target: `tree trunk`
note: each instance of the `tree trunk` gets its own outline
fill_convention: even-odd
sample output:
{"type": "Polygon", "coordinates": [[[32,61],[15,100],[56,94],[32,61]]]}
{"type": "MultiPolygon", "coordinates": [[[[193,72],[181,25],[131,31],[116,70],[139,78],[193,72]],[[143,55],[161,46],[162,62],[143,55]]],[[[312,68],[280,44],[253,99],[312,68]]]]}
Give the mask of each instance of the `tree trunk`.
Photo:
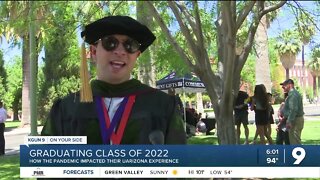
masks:
{"type": "Polygon", "coordinates": [[[12,110],[13,108],[13,120],[19,120],[19,112],[18,107],[17,107],[13,105],[12,110]]]}
{"type": "Polygon", "coordinates": [[[313,92],[314,98],[317,97],[317,84],[316,80],[317,76],[315,75],[313,75],[313,92]]]}
{"type": "Polygon", "coordinates": [[[306,93],[306,81],[305,66],[304,51],[304,47],[305,47],[303,43],[302,45],[302,70],[301,77],[302,77],[300,82],[302,89],[303,103],[306,103],[307,102],[306,93]]]}
{"type": "MultiPolygon", "coordinates": [[[[319,91],[320,91],[320,76],[317,76],[317,79],[318,79],[318,86],[317,86],[318,88],[317,88],[317,95],[319,95],[319,91]]],[[[318,96],[317,97],[318,97],[318,96]]]]}
{"type": "MultiPolygon", "coordinates": [[[[151,52],[148,48],[140,57],[138,63],[138,79],[142,81],[144,83],[150,86],[155,87],[156,83],[155,74],[155,67],[153,66],[154,62],[152,51],[151,52]]],[[[137,20],[143,24],[147,26],[148,26],[151,31],[153,30],[152,25],[153,22],[152,17],[148,11],[147,7],[143,4],[145,2],[137,1],[136,9],[137,13],[137,20]]]]}
{"type": "Polygon", "coordinates": [[[30,55],[29,40],[28,35],[25,35],[22,37],[23,41],[22,60],[23,71],[22,94],[22,115],[21,124],[20,126],[22,127],[26,125],[30,125],[31,121],[30,120],[30,92],[29,94],[30,86],[30,58],[29,53],[30,55]]]}
{"type": "Polygon", "coordinates": [[[14,99],[12,104],[13,114],[13,120],[20,120],[19,114],[19,110],[21,106],[20,102],[22,94],[21,96],[21,89],[20,87],[17,91],[16,89],[16,92],[14,96],[14,99]]]}
{"type": "MultiPolygon", "coordinates": [[[[302,78],[302,82],[301,85],[303,89],[304,90],[306,86],[306,82],[305,71],[305,67],[304,52],[304,45],[302,45],[302,76],[301,74],[302,78]]],[[[302,92],[305,94],[305,91],[302,92]]]]}
{"type": "MultiPolygon", "coordinates": [[[[218,53],[219,61],[223,65],[220,67],[223,75],[222,77],[221,86],[224,92],[219,93],[220,100],[214,99],[210,96],[211,100],[213,100],[215,104],[218,104],[218,107],[215,106],[214,111],[215,111],[217,126],[217,132],[218,140],[219,144],[236,144],[235,133],[235,129],[233,115],[233,104],[234,96],[233,92],[234,88],[239,87],[239,84],[234,84],[235,76],[236,71],[234,71],[236,64],[235,65],[236,53],[236,41],[235,24],[233,23],[228,24],[227,22],[223,22],[227,19],[223,19],[221,24],[217,29],[219,35],[218,40],[218,53]]],[[[225,17],[229,15],[223,14],[227,12],[221,12],[222,16],[225,17]]],[[[208,90],[208,94],[213,93],[208,90]]],[[[206,82],[207,84],[210,82],[206,82]]]]}
{"type": "Polygon", "coordinates": [[[286,70],[286,79],[289,79],[290,78],[289,73],[289,69],[288,68],[284,69],[286,70]]]}
{"type": "Polygon", "coordinates": [[[202,113],[203,115],[204,111],[203,108],[203,104],[202,93],[198,92],[197,94],[196,92],[197,102],[197,111],[198,113],[202,113]]]}
{"type": "Polygon", "coordinates": [[[264,84],[266,88],[267,92],[271,92],[271,88],[272,84],[271,85],[270,66],[270,62],[268,48],[267,24],[267,20],[266,16],[263,16],[259,23],[255,37],[255,41],[256,41],[255,45],[257,53],[257,56],[255,69],[256,73],[255,72],[256,80],[256,84],[264,84]]]}
{"type": "Polygon", "coordinates": [[[220,106],[221,111],[217,114],[216,115],[216,119],[217,125],[216,127],[218,139],[219,144],[235,144],[236,142],[235,130],[233,112],[233,108],[229,108],[234,106],[228,106],[223,106],[226,108],[223,108],[220,106]]]}
{"type": "Polygon", "coordinates": [[[38,135],[37,128],[37,90],[38,92],[37,83],[37,55],[37,50],[35,30],[35,26],[36,22],[32,19],[35,19],[34,8],[35,10],[34,4],[31,0],[28,4],[29,10],[29,16],[31,20],[29,23],[29,39],[30,55],[29,53],[30,59],[30,107],[31,135],[35,136],[38,135]]]}

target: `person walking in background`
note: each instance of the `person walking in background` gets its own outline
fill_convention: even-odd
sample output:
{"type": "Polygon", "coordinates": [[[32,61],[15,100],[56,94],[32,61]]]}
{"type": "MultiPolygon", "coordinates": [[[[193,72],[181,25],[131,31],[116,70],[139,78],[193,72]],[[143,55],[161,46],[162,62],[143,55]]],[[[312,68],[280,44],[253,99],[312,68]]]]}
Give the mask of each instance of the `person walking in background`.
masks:
{"type": "Polygon", "coordinates": [[[0,103],[0,156],[5,154],[5,140],[4,135],[5,125],[5,121],[7,120],[8,114],[7,116],[7,111],[5,110],[3,106],[3,102],[1,100],[0,103]]]}
{"type": "Polygon", "coordinates": [[[245,136],[245,140],[244,144],[248,144],[249,142],[248,138],[249,138],[248,118],[248,106],[246,102],[246,101],[249,97],[249,96],[246,92],[242,91],[239,91],[237,97],[235,101],[234,112],[234,116],[237,133],[237,138],[236,140],[237,144],[240,144],[241,126],[241,124],[243,124],[245,136]]]}
{"type": "Polygon", "coordinates": [[[302,97],[298,91],[294,88],[294,82],[291,78],[286,80],[280,84],[282,86],[284,93],[288,93],[288,96],[285,102],[284,107],[283,113],[286,120],[286,126],[289,132],[289,138],[290,144],[294,145],[297,144],[301,144],[301,133],[304,126],[304,119],[303,114],[304,116],[302,97]]]}
{"type": "Polygon", "coordinates": [[[269,119],[268,120],[269,114],[269,104],[268,97],[265,86],[262,84],[258,85],[256,85],[254,90],[254,94],[252,98],[252,104],[250,108],[250,109],[255,111],[255,116],[256,132],[260,138],[260,143],[262,144],[266,144],[265,141],[265,137],[266,135],[269,144],[272,144],[272,140],[271,136],[268,135],[267,131],[267,127],[269,119]]]}
{"type": "Polygon", "coordinates": [[[272,124],[274,124],[274,120],[273,116],[274,114],[274,110],[272,106],[273,102],[272,95],[271,93],[267,93],[268,97],[269,106],[268,109],[268,121],[269,119],[267,126],[267,133],[271,138],[272,128],[272,124]]]}
{"type": "Polygon", "coordinates": [[[286,99],[288,95],[288,93],[284,93],[284,102],[281,103],[279,108],[278,111],[278,115],[279,121],[277,125],[276,132],[277,130],[276,143],[278,145],[283,145],[284,142],[286,145],[290,145],[289,136],[288,129],[287,131],[286,124],[286,119],[284,117],[284,106],[286,99]]]}
{"type": "MultiPolygon", "coordinates": [[[[156,38],[152,32],[144,25],[132,18],[127,16],[107,16],[92,23],[85,26],[84,31],[81,32],[81,36],[90,46],[90,51],[93,62],[96,64],[96,79],[91,81],[91,85],[82,83],[82,88],[87,87],[86,91],[82,91],[68,95],[62,99],[58,99],[52,106],[49,117],[44,126],[41,135],[52,136],[87,136],[87,144],[186,144],[186,135],[182,118],[177,112],[175,98],[161,91],[148,86],[133,78],[131,74],[138,58],[153,42],[156,38]],[[81,98],[87,95],[87,99],[81,98]]],[[[86,65],[85,54],[82,60],[82,65],[86,65]]],[[[82,78],[82,80],[88,80],[88,78],[82,78]]],[[[80,71],[85,74],[89,72],[80,71]]]]}

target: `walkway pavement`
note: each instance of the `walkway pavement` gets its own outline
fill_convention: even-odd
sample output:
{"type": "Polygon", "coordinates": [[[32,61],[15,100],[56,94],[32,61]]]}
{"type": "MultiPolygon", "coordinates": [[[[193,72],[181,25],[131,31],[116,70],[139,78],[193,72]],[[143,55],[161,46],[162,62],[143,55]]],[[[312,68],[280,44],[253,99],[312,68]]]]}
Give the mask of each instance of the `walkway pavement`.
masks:
{"type": "MultiPolygon", "coordinates": [[[[29,135],[31,130],[30,126],[22,128],[6,128],[4,134],[6,143],[5,150],[5,155],[12,155],[19,154],[20,150],[20,145],[24,143],[24,137],[29,135]]],[[[37,128],[38,133],[40,133],[42,129],[42,126],[38,126],[38,130],[37,128]]]]}
{"type": "MultiPolygon", "coordinates": [[[[29,125],[28,127],[20,128],[6,128],[4,133],[5,137],[7,135],[12,135],[25,134],[29,134],[30,132],[31,131],[29,125]]],[[[42,129],[43,126],[38,126],[38,133],[40,133],[42,129]]]]}

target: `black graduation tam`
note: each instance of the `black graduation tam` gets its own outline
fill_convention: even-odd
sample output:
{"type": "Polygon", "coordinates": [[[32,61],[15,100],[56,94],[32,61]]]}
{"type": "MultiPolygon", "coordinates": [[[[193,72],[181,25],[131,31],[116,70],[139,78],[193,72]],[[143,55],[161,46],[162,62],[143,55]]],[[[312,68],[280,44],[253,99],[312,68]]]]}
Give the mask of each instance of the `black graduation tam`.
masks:
{"type": "Polygon", "coordinates": [[[141,45],[139,49],[142,53],[149,45],[151,45],[156,38],[154,35],[147,27],[136,20],[130,17],[126,16],[108,16],[94,22],[90,24],[86,25],[84,31],[81,32],[81,38],[85,37],[85,42],[92,44],[94,43],[101,38],[105,36],[115,34],[119,34],[126,35],[138,41],[141,45]]]}

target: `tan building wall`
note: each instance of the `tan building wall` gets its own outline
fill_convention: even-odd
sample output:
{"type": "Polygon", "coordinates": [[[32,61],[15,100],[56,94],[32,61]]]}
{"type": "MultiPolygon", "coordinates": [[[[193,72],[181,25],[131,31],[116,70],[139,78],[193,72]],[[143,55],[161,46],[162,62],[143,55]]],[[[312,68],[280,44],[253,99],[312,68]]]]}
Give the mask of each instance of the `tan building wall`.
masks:
{"type": "MultiPolygon", "coordinates": [[[[313,78],[310,72],[307,68],[306,66],[307,62],[305,62],[305,72],[303,75],[302,63],[301,59],[297,59],[294,66],[289,70],[289,77],[293,79],[297,79],[298,81],[298,86],[301,87],[303,86],[303,81],[305,78],[305,86],[308,87],[313,87],[313,78]]],[[[283,67],[283,72],[285,75],[285,70],[283,67]]]]}

